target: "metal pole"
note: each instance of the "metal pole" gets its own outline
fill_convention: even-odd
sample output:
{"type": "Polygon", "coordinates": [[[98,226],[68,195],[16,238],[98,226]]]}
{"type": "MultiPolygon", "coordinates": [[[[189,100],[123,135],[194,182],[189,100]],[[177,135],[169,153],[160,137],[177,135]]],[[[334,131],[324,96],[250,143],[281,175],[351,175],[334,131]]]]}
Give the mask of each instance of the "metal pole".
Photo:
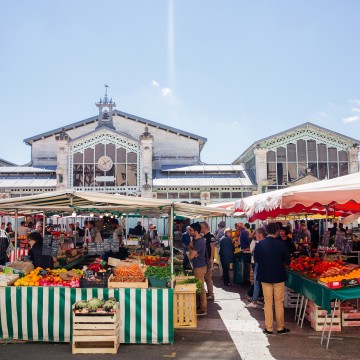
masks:
{"type": "Polygon", "coordinates": [[[17,250],[18,234],[18,210],[15,210],[15,262],[17,259],[17,250]]]}
{"type": "Polygon", "coordinates": [[[43,237],[44,239],[45,233],[46,220],[46,216],[44,211],[43,216],[43,235],[42,233],[43,237]]]}
{"type": "Polygon", "coordinates": [[[171,288],[175,287],[174,286],[174,280],[173,276],[174,272],[173,251],[173,240],[174,220],[174,207],[172,203],[169,216],[169,233],[168,238],[170,243],[170,247],[171,265],[171,288]]]}
{"type": "Polygon", "coordinates": [[[325,232],[329,231],[328,230],[328,205],[325,206],[326,212],[326,217],[325,222],[326,220],[325,227],[325,232]]]}

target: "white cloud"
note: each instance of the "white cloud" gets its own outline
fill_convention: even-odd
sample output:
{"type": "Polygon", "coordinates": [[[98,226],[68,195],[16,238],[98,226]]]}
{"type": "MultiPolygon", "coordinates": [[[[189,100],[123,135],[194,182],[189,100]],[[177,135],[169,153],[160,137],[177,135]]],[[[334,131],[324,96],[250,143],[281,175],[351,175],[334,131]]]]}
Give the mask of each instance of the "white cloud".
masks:
{"type": "Polygon", "coordinates": [[[328,115],[324,112],[319,112],[318,115],[322,117],[328,117],[328,115]]]}
{"type": "Polygon", "coordinates": [[[360,112],[360,108],[352,108],[352,112],[360,112]]]}
{"type": "Polygon", "coordinates": [[[360,116],[349,116],[351,117],[344,118],[342,119],[343,123],[349,123],[354,122],[360,120],[360,116]]]}
{"type": "Polygon", "coordinates": [[[167,96],[171,95],[172,91],[170,88],[166,87],[165,87],[161,89],[161,93],[163,97],[167,97],[167,96]]]}
{"type": "Polygon", "coordinates": [[[155,87],[159,87],[159,83],[155,80],[152,80],[151,83],[151,85],[155,87]]]}

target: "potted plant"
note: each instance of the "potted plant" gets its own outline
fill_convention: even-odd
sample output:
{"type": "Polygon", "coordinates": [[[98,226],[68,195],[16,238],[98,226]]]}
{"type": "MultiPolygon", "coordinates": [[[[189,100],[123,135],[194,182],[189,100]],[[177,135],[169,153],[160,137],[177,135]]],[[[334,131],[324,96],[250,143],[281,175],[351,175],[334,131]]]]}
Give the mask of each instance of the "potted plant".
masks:
{"type": "Polygon", "coordinates": [[[144,275],[148,278],[149,284],[152,287],[158,287],[163,288],[167,287],[167,283],[171,278],[171,270],[170,266],[148,266],[145,271],[144,275]]]}

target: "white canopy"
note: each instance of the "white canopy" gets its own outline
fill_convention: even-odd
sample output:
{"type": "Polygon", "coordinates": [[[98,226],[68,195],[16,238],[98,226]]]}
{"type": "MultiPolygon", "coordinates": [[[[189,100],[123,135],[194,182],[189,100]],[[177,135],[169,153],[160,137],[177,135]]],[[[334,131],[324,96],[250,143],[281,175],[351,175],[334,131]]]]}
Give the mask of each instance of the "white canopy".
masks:
{"type": "Polygon", "coordinates": [[[23,212],[57,211],[70,212],[78,210],[79,212],[86,211],[92,212],[101,211],[116,211],[124,213],[131,213],[151,216],[155,217],[170,213],[169,212],[172,207],[175,215],[192,218],[231,215],[232,211],[225,209],[211,208],[192,204],[172,202],[167,200],[161,200],[149,198],[127,196],[93,192],[80,192],[72,190],[65,190],[63,191],[57,191],[31,196],[3,199],[0,200],[0,210],[8,212],[17,210],[23,212]]]}

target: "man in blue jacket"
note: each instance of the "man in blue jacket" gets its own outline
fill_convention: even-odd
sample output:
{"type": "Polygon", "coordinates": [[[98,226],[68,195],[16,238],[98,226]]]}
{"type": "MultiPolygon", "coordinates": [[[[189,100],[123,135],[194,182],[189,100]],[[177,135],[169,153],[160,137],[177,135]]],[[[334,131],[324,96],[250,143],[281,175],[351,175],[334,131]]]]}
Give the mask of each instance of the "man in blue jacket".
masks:
{"type": "Polygon", "coordinates": [[[230,263],[233,262],[234,254],[234,250],[235,250],[233,242],[231,238],[232,234],[232,232],[231,228],[227,228],[226,230],[225,228],[225,234],[220,240],[220,257],[223,270],[223,275],[224,281],[224,285],[231,286],[229,273],[230,263]]]}
{"type": "Polygon", "coordinates": [[[264,308],[265,318],[265,325],[264,334],[273,335],[273,298],[275,302],[275,310],[277,325],[277,330],[278,334],[285,334],[289,332],[289,329],[285,328],[284,315],[284,299],[285,283],[287,276],[285,266],[290,264],[290,255],[285,242],[278,239],[278,229],[276,223],[269,223],[266,228],[268,236],[255,247],[254,254],[254,260],[258,263],[257,280],[261,282],[263,291],[265,304],[264,308]]]}

